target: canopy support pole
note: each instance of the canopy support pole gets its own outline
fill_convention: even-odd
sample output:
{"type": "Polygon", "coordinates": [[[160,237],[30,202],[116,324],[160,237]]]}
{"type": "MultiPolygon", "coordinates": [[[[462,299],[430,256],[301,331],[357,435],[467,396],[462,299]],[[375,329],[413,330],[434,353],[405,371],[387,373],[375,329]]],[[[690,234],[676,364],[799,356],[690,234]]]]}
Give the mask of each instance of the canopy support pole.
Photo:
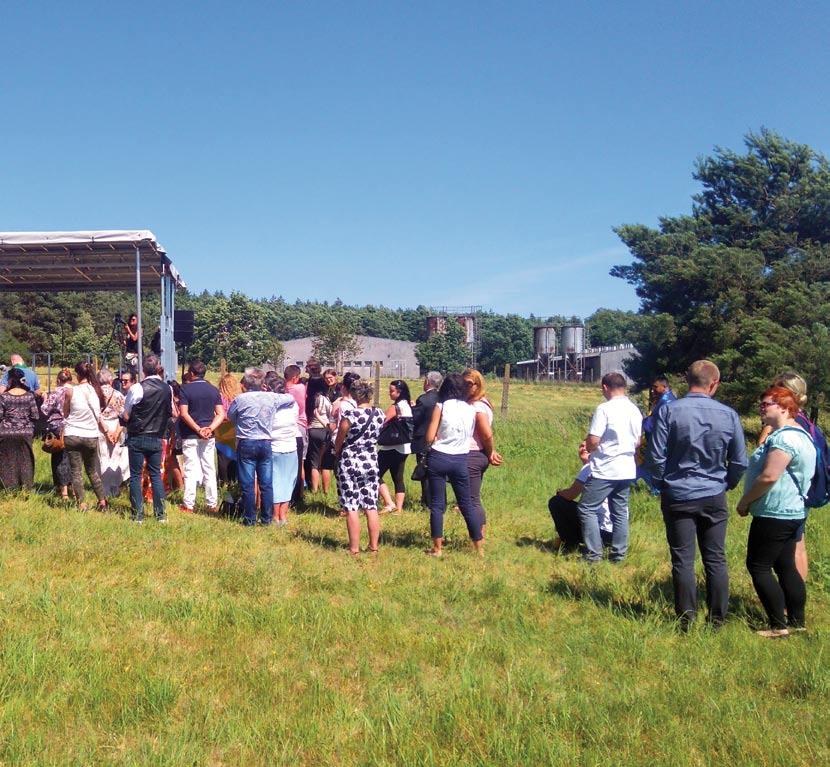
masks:
{"type": "Polygon", "coordinates": [[[136,311],[138,323],[138,341],[137,345],[138,359],[138,368],[136,380],[140,380],[143,372],[143,341],[142,318],[141,295],[141,271],[140,248],[137,244],[135,247],[136,265],[136,311]]]}
{"type": "Polygon", "coordinates": [[[175,285],[175,281],[164,264],[162,267],[161,286],[160,342],[162,353],[161,361],[165,371],[166,380],[175,380],[178,364],[174,338],[175,285]]]}

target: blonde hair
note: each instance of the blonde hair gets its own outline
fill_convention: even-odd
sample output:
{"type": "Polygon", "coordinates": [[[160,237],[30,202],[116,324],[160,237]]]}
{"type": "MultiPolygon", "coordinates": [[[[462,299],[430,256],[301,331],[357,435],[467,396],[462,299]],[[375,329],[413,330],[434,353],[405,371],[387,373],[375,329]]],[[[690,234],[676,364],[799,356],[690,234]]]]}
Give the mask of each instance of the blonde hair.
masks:
{"type": "Polygon", "coordinates": [[[467,369],[462,373],[465,380],[468,378],[472,381],[472,384],[476,391],[475,395],[468,393],[468,401],[478,401],[486,398],[485,385],[485,381],[483,376],[477,369],[467,369]]]}
{"type": "Polygon", "coordinates": [[[807,402],[808,398],[806,381],[799,375],[793,372],[787,372],[776,376],[772,383],[775,386],[780,386],[789,390],[794,396],[799,407],[803,409],[807,402]]]}
{"type": "Polygon", "coordinates": [[[242,391],[240,382],[232,373],[227,373],[221,377],[218,387],[221,395],[229,402],[233,401],[242,391]]]}

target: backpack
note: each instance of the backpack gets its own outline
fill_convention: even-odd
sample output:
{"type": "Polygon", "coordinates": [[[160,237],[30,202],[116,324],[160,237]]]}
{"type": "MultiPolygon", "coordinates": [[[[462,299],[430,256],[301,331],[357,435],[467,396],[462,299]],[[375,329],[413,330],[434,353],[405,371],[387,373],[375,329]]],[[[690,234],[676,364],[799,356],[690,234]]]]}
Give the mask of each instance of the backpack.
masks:
{"type": "MultiPolygon", "coordinates": [[[[826,437],[818,426],[807,420],[808,429],[804,429],[814,445],[816,452],[816,460],[815,471],[810,485],[805,494],[798,480],[789,465],[786,470],[795,485],[807,508],[819,508],[830,503],[830,464],[828,464],[828,445],[826,437]]],[[[783,427],[787,429],[795,430],[794,427],[783,427]]]]}

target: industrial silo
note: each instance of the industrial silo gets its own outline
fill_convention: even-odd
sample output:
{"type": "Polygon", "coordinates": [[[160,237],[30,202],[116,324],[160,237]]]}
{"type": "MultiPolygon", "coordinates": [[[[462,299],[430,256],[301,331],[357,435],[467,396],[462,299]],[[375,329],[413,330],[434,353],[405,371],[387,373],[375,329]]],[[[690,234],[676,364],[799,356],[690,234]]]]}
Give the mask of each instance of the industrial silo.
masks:
{"type": "Polygon", "coordinates": [[[567,354],[583,355],[585,350],[585,329],[583,325],[568,325],[562,327],[562,351],[567,354]]]}

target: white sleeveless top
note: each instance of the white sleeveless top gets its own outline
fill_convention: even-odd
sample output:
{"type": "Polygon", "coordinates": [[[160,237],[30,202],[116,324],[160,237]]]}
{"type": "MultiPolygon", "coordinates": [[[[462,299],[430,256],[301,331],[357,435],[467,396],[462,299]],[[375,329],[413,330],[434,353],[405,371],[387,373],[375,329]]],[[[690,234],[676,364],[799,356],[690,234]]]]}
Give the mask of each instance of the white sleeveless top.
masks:
{"type": "Polygon", "coordinates": [[[89,383],[83,383],[73,387],[69,414],[65,421],[64,435],[85,438],[98,438],[100,431],[98,425],[101,413],[99,400],[95,391],[89,383]]]}

